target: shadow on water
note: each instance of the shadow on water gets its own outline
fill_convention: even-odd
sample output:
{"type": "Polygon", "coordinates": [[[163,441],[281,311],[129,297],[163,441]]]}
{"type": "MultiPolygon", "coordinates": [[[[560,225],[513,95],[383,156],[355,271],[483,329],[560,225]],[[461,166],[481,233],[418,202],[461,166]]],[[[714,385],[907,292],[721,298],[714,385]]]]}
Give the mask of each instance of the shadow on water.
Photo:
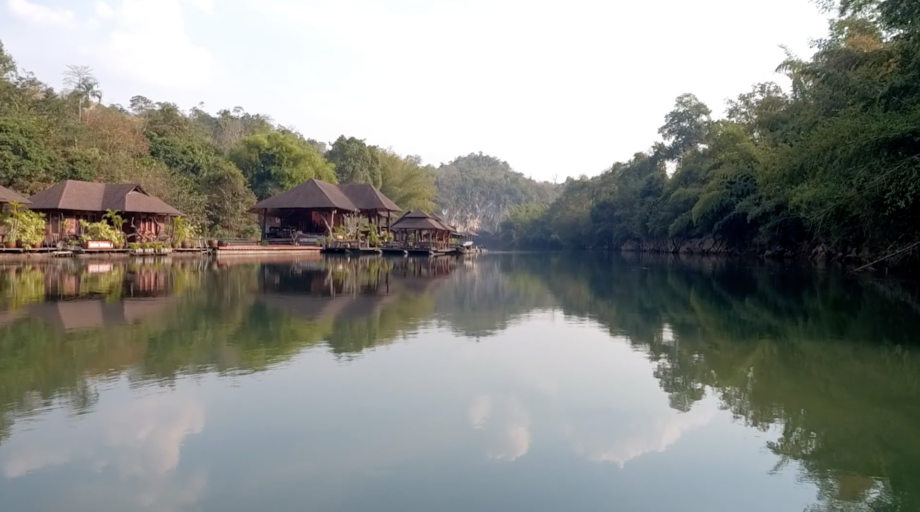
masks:
{"type": "Polygon", "coordinates": [[[737,421],[757,430],[779,429],[781,436],[764,447],[776,456],[776,469],[792,465],[819,488],[820,498],[813,510],[920,510],[920,295],[914,283],[863,278],[799,268],[699,259],[503,254],[470,260],[362,258],[218,265],[202,262],[165,264],[71,263],[0,268],[0,444],[16,419],[39,413],[60,399],[80,414],[93,410],[96,381],[126,377],[135,385],[167,384],[185,374],[254,372],[268,369],[310,349],[326,350],[347,361],[367,351],[438,327],[482,343],[535,312],[552,311],[597,322],[612,335],[623,336],[654,363],[654,374],[675,410],[688,411],[708,394],[716,396],[737,421]]]}

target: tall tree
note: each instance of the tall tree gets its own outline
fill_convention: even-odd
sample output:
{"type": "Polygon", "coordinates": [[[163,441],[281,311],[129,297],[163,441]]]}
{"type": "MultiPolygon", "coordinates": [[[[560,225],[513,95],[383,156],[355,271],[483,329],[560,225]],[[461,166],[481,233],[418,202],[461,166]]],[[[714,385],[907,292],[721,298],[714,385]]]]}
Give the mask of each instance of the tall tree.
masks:
{"type": "Polygon", "coordinates": [[[275,131],[268,134],[251,135],[242,140],[238,146],[231,151],[230,159],[242,172],[249,182],[251,188],[259,199],[263,199],[298,185],[310,179],[318,179],[335,183],[337,179],[334,166],[317,152],[315,148],[304,139],[290,132],[275,131]]]}
{"type": "Polygon", "coordinates": [[[87,66],[75,65],[68,65],[64,75],[64,82],[65,86],[70,88],[70,95],[74,97],[78,104],[78,116],[82,121],[84,109],[94,102],[99,103],[102,99],[102,92],[99,86],[98,80],[93,76],[91,68],[87,66]]]}
{"type": "Polygon", "coordinates": [[[374,150],[381,169],[381,184],[380,189],[384,194],[405,210],[419,210],[430,212],[435,209],[434,199],[437,193],[434,177],[435,169],[431,166],[423,166],[420,157],[416,156],[401,157],[390,150],[374,150]]]}
{"type": "Polygon", "coordinates": [[[702,141],[706,137],[710,122],[711,110],[693,94],[685,94],[678,97],[675,103],[675,108],[665,116],[665,124],[659,129],[659,133],[667,143],[667,157],[675,158],[702,141]]]}
{"type": "Polygon", "coordinates": [[[325,156],[334,166],[339,182],[344,183],[367,183],[379,188],[382,183],[380,164],[375,149],[367,145],[364,140],[341,135],[333,144],[325,156]]]}

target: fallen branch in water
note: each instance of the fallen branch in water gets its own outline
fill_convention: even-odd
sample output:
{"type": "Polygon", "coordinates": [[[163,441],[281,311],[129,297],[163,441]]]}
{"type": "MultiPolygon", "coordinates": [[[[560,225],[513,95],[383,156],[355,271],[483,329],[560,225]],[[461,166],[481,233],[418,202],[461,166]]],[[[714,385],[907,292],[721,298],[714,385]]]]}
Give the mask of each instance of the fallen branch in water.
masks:
{"type": "Polygon", "coordinates": [[[859,272],[875,265],[876,264],[886,260],[910,250],[915,247],[920,246],[920,240],[910,245],[899,250],[889,254],[877,260],[852,270],[853,273],[859,272]]]}

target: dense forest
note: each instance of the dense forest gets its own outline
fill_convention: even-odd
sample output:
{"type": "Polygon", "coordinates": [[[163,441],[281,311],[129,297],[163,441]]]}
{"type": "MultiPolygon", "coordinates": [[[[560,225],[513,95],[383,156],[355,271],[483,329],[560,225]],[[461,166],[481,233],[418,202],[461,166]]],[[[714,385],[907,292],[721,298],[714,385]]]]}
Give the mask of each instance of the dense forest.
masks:
{"type": "Polygon", "coordinates": [[[658,131],[663,139],[626,162],[616,163],[600,176],[568,180],[560,197],[550,204],[540,202],[515,206],[502,226],[504,239],[518,246],[626,249],[648,251],[737,252],[757,251],[766,254],[789,255],[797,253],[866,259],[876,254],[906,255],[920,243],[920,26],[920,3],[915,0],[842,0],[821,2],[832,16],[829,35],[814,42],[815,55],[806,60],[789,53],[776,70],[789,78],[788,90],[774,83],[761,83],[728,102],[724,118],[714,120],[711,109],[690,93],[679,97],[658,131]]]}
{"type": "Polygon", "coordinates": [[[276,125],[269,116],[248,113],[240,107],[211,114],[198,107],[185,111],[171,102],[157,102],[142,96],[132,96],[128,106],[104,104],[102,87],[87,67],[69,65],[64,75],[64,88],[58,91],[19,68],[0,42],[0,184],[29,196],[65,179],[137,183],[187,214],[202,233],[217,237],[248,237],[257,232],[256,218],[247,211],[257,201],[314,178],[336,183],[371,183],[405,209],[439,210],[465,227],[496,230],[507,210],[518,204],[551,201],[553,186],[537,183],[512,170],[508,164],[482,154],[462,157],[440,168],[424,164],[418,156],[404,156],[353,137],[342,136],[330,144],[308,138],[293,129],[276,125]]]}

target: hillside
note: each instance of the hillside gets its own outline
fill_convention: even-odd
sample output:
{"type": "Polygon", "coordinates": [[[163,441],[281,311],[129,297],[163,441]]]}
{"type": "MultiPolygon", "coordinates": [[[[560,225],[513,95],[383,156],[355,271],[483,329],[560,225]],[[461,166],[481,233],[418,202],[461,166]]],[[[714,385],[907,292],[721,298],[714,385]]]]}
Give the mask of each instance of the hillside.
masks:
{"type": "Polygon", "coordinates": [[[482,232],[498,232],[501,223],[513,207],[530,203],[549,204],[557,197],[560,187],[552,183],[535,181],[512,169],[508,163],[497,158],[480,153],[459,157],[435,170],[435,180],[437,191],[435,202],[446,220],[461,229],[482,232]]]}

